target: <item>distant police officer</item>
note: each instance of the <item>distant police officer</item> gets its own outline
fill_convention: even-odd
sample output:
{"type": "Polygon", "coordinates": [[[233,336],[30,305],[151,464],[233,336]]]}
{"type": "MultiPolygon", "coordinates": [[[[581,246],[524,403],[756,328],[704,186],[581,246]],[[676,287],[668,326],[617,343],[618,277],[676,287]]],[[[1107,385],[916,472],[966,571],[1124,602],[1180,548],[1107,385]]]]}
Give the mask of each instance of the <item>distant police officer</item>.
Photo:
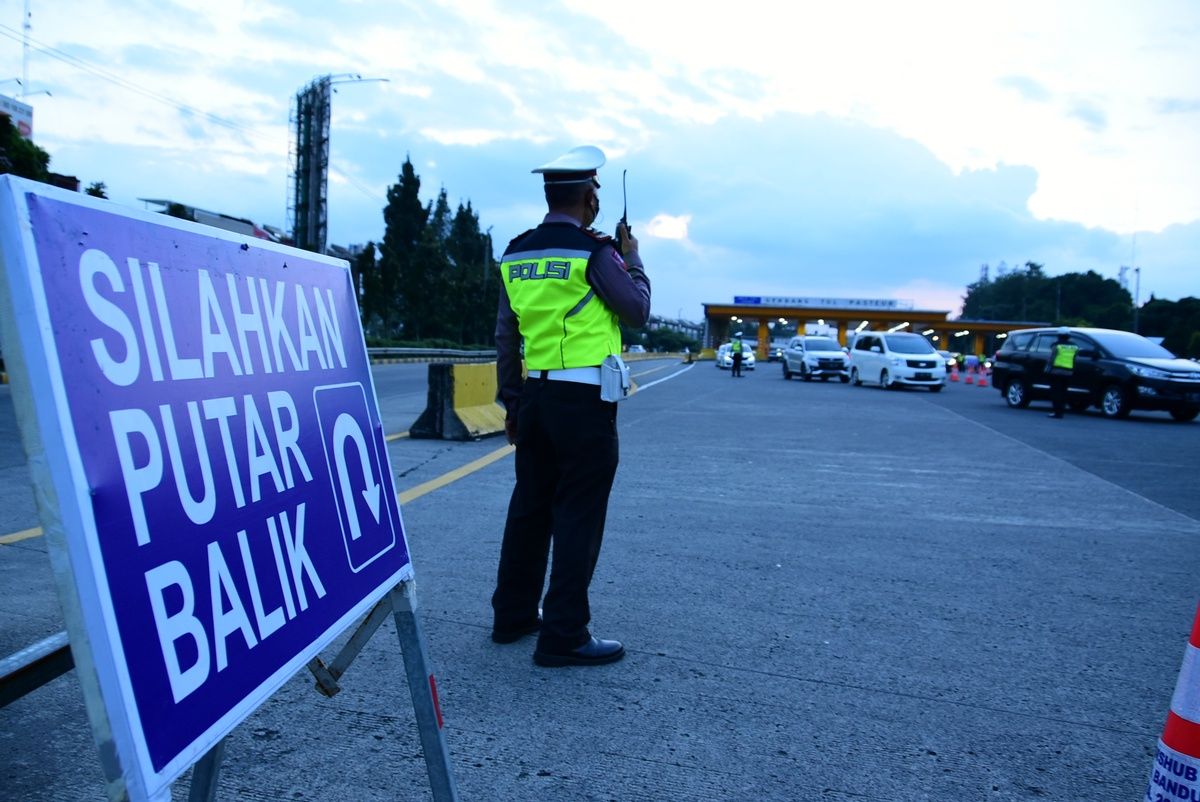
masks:
{"type": "Polygon", "coordinates": [[[494,614],[492,640],[507,644],[538,631],[534,662],[541,666],[598,665],[622,659],[625,647],[619,642],[591,636],[588,589],[601,547],[608,500],[618,461],[617,404],[600,399],[600,365],[607,356],[622,352],[618,320],[632,327],[643,327],[650,313],[650,286],[638,253],[638,242],[622,224],[618,226],[619,243],[589,228],[599,214],[597,170],[606,162],[600,149],[583,145],[532,171],[543,175],[548,212],[539,226],[510,241],[500,264],[502,286],[496,326],[499,396],[506,408],[506,432],[510,443],[516,443],[516,483],[510,501],[492,602],[494,614]],[[522,382],[520,345],[523,338],[527,378],[522,382]],[[549,587],[541,599],[552,544],[549,587]]]}
{"type": "Polygon", "coordinates": [[[1051,386],[1051,395],[1053,410],[1049,417],[1062,419],[1066,405],[1067,384],[1073,373],[1078,346],[1070,343],[1068,327],[1060,327],[1057,332],[1057,339],[1052,347],[1050,364],[1048,372],[1051,386]]]}
{"type": "Polygon", "coordinates": [[[731,345],[731,356],[732,362],[731,377],[742,377],[743,350],[742,334],[740,332],[734,336],[731,345]]]}

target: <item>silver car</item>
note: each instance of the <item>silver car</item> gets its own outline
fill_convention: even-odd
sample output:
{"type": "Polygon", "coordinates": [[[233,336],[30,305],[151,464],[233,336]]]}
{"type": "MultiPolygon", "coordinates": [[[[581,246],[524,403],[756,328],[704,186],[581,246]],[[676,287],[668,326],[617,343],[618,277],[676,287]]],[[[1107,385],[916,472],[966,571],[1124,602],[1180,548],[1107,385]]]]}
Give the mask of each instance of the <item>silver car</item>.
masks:
{"type": "Polygon", "coordinates": [[[844,383],[849,381],[848,362],[846,354],[835,340],[827,336],[810,335],[793,337],[784,350],[782,361],[783,377],[790,380],[795,374],[807,381],[817,378],[826,381],[834,376],[844,383]]]}

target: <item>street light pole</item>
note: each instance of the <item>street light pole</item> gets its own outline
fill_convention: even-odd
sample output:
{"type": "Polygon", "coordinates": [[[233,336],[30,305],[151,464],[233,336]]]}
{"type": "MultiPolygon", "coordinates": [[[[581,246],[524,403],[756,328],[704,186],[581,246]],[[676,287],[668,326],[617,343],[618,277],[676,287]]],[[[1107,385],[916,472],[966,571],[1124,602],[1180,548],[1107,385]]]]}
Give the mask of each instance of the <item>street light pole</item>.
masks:
{"type": "Polygon", "coordinates": [[[28,84],[29,41],[31,26],[31,19],[30,0],[26,0],[24,7],[22,45],[23,43],[22,64],[22,75],[20,96],[24,98],[28,84]]]}

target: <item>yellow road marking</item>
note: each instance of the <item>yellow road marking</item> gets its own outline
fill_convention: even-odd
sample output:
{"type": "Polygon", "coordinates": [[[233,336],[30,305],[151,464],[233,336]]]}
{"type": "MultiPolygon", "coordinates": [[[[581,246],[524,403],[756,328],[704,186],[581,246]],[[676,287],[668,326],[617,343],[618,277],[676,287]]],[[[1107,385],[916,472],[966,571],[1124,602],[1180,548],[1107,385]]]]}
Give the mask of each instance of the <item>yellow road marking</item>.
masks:
{"type": "Polygon", "coordinates": [[[41,527],[35,527],[6,535],[0,536],[0,545],[8,545],[25,540],[34,538],[42,535],[43,531],[41,527]]]}
{"type": "Polygon", "coordinates": [[[429,481],[397,494],[397,498],[402,505],[464,477],[506,456],[514,451],[515,447],[511,445],[506,445],[461,467],[429,481]]]}
{"type": "Polygon", "coordinates": [[[409,437],[409,432],[407,431],[396,433],[396,434],[385,436],[385,442],[392,442],[398,439],[405,438],[409,437]]]}

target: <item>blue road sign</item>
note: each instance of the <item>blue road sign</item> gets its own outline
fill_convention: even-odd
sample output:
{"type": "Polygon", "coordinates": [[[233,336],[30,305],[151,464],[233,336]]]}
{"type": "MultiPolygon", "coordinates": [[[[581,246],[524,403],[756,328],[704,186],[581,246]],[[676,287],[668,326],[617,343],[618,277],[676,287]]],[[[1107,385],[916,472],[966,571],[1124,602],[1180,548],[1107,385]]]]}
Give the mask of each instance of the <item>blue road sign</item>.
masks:
{"type": "Polygon", "coordinates": [[[6,312],[13,318],[21,357],[58,507],[72,585],[82,622],[67,621],[73,646],[87,640],[121,762],[133,789],[154,797],[353,621],[412,572],[348,267],[346,263],[7,178],[0,185],[0,242],[3,246],[6,312]]]}
{"type": "Polygon", "coordinates": [[[354,383],[315,388],[314,398],[322,433],[322,439],[349,567],[357,573],[396,546],[398,529],[394,522],[397,518],[395,496],[382,494],[384,464],[376,442],[365,437],[371,425],[370,409],[363,384],[354,383]]]}

